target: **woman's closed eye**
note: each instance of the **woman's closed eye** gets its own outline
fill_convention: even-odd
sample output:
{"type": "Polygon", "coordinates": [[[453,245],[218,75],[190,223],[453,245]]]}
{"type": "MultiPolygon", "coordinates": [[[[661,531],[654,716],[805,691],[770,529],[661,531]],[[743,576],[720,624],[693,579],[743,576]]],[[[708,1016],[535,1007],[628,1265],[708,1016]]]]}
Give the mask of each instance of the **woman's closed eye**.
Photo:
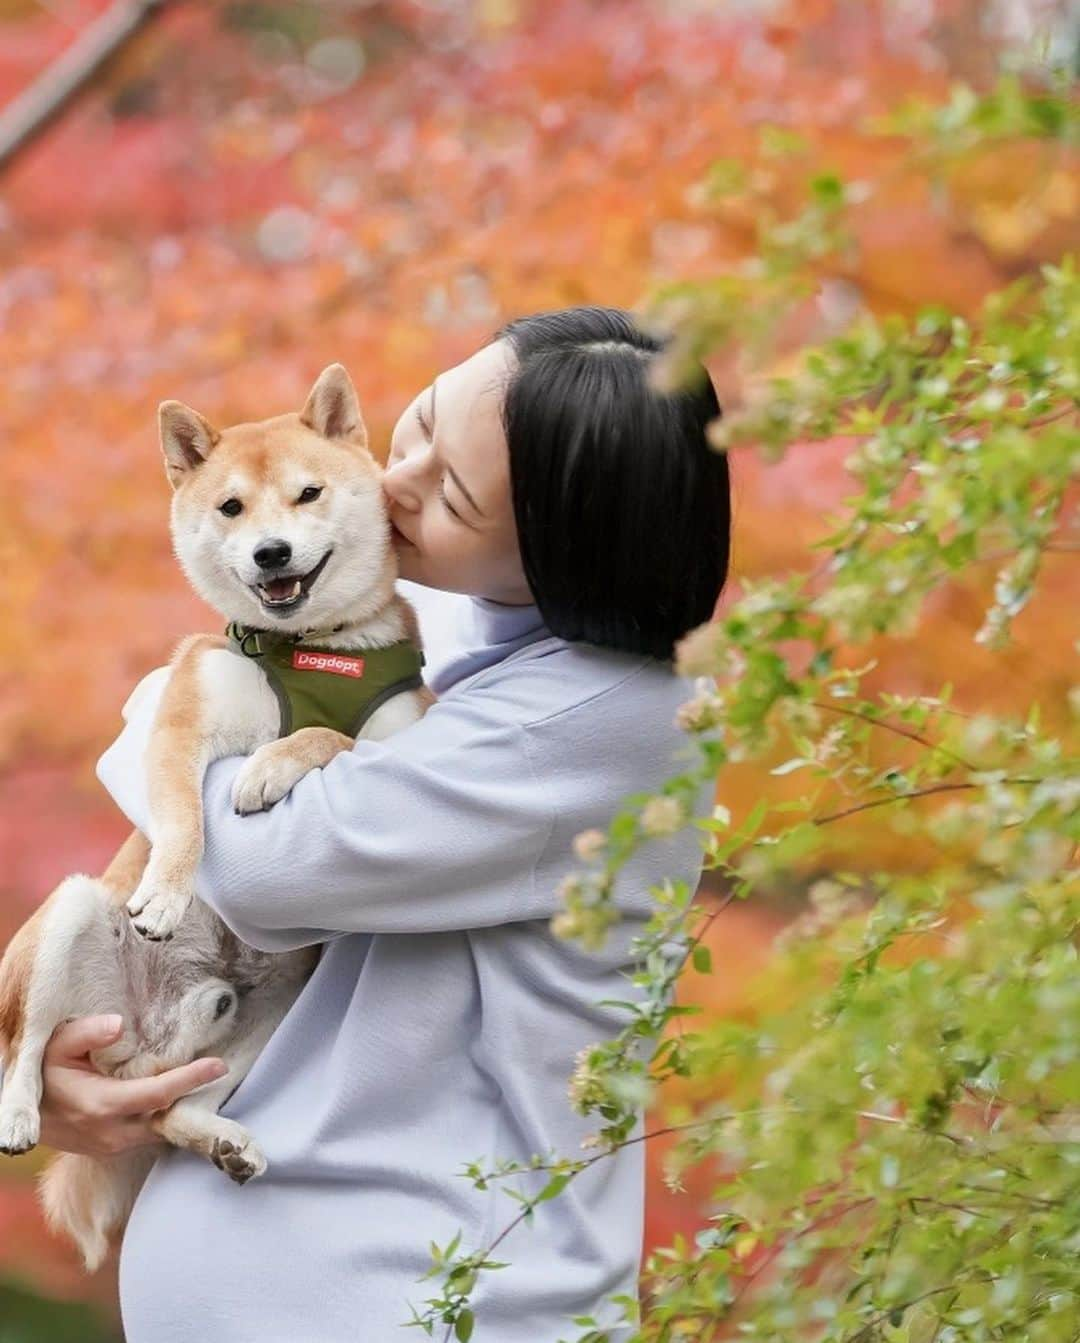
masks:
{"type": "Polygon", "coordinates": [[[448,512],[455,518],[460,521],[464,521],[451,504],[447,497],[442,479],[438,481],[437,491],[438,495],[448,512]]]}
{"type": "MultiPolygon", "coordinates": [[[[440,479],[437,486],[438,496],[446,509],[455,519],[464,522],[464,520],[450,502],[446,494],[444,482],[440,479]]],[[[414,408],[415,417],[425,437],[430,440],[430,431],[422,413],[421,404],[418,400],[414,408]]]]}

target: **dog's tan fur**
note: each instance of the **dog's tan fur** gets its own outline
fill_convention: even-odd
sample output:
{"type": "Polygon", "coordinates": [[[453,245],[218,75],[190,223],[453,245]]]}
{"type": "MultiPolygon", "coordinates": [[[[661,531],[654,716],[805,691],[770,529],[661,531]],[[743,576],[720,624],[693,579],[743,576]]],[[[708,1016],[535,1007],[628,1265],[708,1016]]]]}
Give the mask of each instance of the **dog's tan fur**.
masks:
{"type": "Polygon", "coordinates": [[[18,1051],[22,1039],[26,1002],[36,949],[45,915],[45,907],[41,906],[15,934],[0,965],[0,1046],[6,1066],[7,1056],[18,1051]]]}
{"type": "Polygon", "coordinates": [[[149,857],[150,843],[140,830],[135,829],[129,835],[101,875],[100,882],[106,887],[116,904],[123,905],[141,877],[149,857]]]}
{"type": "Polygon", "coordinates": [[[203,846],[201,744],[208,734],[198,680],[199,663],[207,650],[228,648],[224,637],[199,634],[183,639],[172,659],[172,672],[159,708],[146,759],[148,801],[153,815],[168,818],[168,830],[156,847],[167,855],[160,859],[159,875],[170,887],[191,890],[203,846]]]}
{"type": "MultiPolygon", "coordinates": [[[[99,878],[68,877],[15,935],[0,964],[0,1050],[5,1066],[0,1105],[0,1149],[21,1152],[37,1142],[41,1058],[49,1033],[64,1017],[118,1010],[126,1021],[122,1039],[90,1056],[99,1071],[127,1077],[150,1076],[212,1049],[231,1067],[225,1083],[202,1088],[155,1117],[152,1126],[165,1142],[199,1153],[241,1184],[266,1168],[251,1135],[216,1112],[252,1064],[318,960],[315,947],[272,957],[244,946],[192,892],[203,849],[202,778],[209,760],[228,754],[250,754],[234,786],[234,804],[242,811],[273,805],[310,769],[323,766],[354,741],[331,728],[311,727],[277,739],[277,704],[260,670],[231,652],[223,637],[196,633],[177,646],[156,714],[145,766],[154,843],[135,829],[99,878]],[[167,983],[174,998],[156,1003],[167,983]]],[[[381,494],[381,470],[370,455],[354,389],[343,367],[334,364],[318,378],[302,411],[219,431],[179,401],[162,403],[159,419],[167,475],[173,487],[172,530],[180,563],[201,595],[230,619],[256,627],[318,632],[321,648],[381,647],[406,637],[420,647],[416,613],[395,591],[396,571],[381,494]],[[303,581],[281,578],[300,594],[279,610],[266,608],[265,588],[241,576],[258,537],[278,537],[291,526],[299,551],[329,548],[303,581]],[[222,499],[241,494],[245,501],[245,525],[231,528],[218,521],[222,499]],[[322,515],[311,502],[299,513],[297,491],[307,481],[321,482],[322,515]]],[[[74,1236],[90,1269],[102,1261],[110,1235],[122,1227],[155,1154],[140,1150],[103,1161],[63,1154],[46,1170],[41,1193],[50,1223],[74,1236]]],[[[378,740],[422,716],[434,698],[422,689],[400,693],[376,710],[360,734],[378,740]]]]}

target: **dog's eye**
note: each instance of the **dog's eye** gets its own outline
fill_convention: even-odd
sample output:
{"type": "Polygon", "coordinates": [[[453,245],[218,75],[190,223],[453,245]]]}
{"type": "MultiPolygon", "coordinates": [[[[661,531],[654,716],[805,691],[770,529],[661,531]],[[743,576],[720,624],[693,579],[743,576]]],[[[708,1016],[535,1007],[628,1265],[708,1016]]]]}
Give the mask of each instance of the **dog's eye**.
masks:
{"type": "Polygon", "coordinates": [[[235,517],[242,511],[243,507],[242,502],[235,498],[229,498],[219,506],[219,511],[229,517],[235,517]]]}
{"type": "Polygon", "coordinates": [[[304,488],[296,501],[299,505],[315,501],[321,495],[323,487],[308,486],[304,488]]]}

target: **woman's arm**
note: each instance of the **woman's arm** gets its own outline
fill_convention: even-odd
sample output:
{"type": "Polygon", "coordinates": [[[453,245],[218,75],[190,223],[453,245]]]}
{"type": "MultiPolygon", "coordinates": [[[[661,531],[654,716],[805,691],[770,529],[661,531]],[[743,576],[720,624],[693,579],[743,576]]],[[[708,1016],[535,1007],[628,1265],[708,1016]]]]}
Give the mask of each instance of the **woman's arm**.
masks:
{"type": "MultiPolygon", "coordinates": [[[[232,808],[231,789],[244,757],[228,757],[209,766],[204,782],[205,852],[197,877],[197,892],[240,938],[256,948],[280,952],[351,932],[438,932],[550,916],[560,908],[556,892],[536,889],[535,868],[554,825],[549,792],[533,774],[526,731],[520,726],[484,723],[467,700],[436,703],[424,718],[386,742],[358,741],[354,747],[302,779],[270,812],[239,817],[232,808]]],[[[146,833],[149,823],[143,762],[163,679],[125,705],[128,725],[98,763],[98,776],[130,820],[146,833]]]]}

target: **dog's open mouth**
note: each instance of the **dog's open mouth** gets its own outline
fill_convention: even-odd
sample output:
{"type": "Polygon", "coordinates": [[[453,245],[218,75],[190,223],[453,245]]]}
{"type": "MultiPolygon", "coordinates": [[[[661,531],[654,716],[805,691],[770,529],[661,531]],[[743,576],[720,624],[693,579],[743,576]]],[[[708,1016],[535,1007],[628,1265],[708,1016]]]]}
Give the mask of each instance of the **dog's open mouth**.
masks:
{"type": "Polygon", "coordinates": [[[264,608],[278,612],[290,610],[305,600],[313,585],[325,567],[332,553],[332,549],[327,551],[315,567],[306,574],[276,577],[255,585],[254,588],[264,608]]]}

